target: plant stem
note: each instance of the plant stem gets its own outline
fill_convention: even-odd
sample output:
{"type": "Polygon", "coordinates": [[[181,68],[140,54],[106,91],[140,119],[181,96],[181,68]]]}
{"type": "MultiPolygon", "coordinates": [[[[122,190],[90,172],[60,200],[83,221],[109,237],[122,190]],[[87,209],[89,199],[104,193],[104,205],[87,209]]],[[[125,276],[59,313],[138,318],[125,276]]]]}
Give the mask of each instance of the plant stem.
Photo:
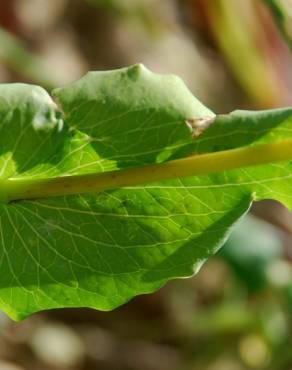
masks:
{"type": "Polygon", "coordinates": [[[22,42],[16,37],[2,28],[0,26],[0,60],[6,64],[13,70],[23,76],[27,79],[31,80],[45,87],[50,90],[59,84],[53,80],[52,74],[41,58],[34,54],[30,52],[22,42]]]}
{"type": "Polygon", "coordinates": [[[0,201],[7,203],[16,200],[43,198],[58,196],[63,196],[81,193],[95,192],[99,192],[115,188],[138,185],[165,180],[222,172],[228,170],[280,161],[292,160],[292,139],[273,143],[263,144],[204,154],[192,156],[159,164],[150,165],[134,168],[94,174],[67,176],[45,179],[37,179],[13,178],[0,181],[0,201]]]}

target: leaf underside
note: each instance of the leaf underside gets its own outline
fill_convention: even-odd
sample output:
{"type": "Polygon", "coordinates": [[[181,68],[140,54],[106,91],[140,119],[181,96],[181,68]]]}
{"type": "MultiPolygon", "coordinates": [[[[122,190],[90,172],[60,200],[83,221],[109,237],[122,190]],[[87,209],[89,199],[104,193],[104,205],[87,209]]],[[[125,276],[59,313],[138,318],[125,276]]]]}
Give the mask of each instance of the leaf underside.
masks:
{"type": "MultiPolygon", "coordinates": [[[[279,200],[291,208],[292,204],[291,162],[280,162],[267,165],[229,171],[217,174],[179,179],[94,193],[0,204],[0,308],[16,321],[40,310],[64,307],[89,307],[101,310],[110,310],[124,303],[136,295],[155,291],[170,279],[191,276],[199,269],[203,262],[221,246],[236,221],[247,212],[253,200],[271,198],[279,200]]],[[[54,100],[40,87],[21,84],[0,85],[0,179],[17,178],[44,179],[53,177],[103,172],[158,163],[198,153],[207,153],[280,140],[292,137],[292,109],[257,112],[239,112],[217,117],[216,121],[197,138],[193,139],[187,122],[215,115],[194,98],[179,78],[154,74],[140,64],[127,68],[106,72],[91,72],[77,82],[53,92],[54,100]]]]}

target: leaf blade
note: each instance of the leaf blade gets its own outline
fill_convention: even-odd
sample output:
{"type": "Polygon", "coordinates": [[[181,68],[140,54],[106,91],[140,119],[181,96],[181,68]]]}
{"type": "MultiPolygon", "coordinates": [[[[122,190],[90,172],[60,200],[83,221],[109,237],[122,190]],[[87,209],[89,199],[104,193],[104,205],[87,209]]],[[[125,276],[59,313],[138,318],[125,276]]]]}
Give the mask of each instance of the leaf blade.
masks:
{"type": "MultiPolygon", "coordinates": [[[[0,204],[0,267],[2,274],[0,281],[0,307],[14,319],[21,319],[38,310],[63,307],[90,307],[102,310],[110,310],[124,303],[136,295],[154,291],[171,279],[189,276],[198,271],[203,262],[221,246],[233,226],[248,210],[253,199],[276,198],[291,207],[291,162],[280,163],[229,171],[205,176],[196,176],[94,193],[0,204]]],[[[46,128],[45,137],[28,134],[25,153],[16,146],[10,159],[14,170],[5,176],[15,174],[20,178],[36,179],[115,170],[182,157],[193,153],[208,153],[291,138],[292,112],[288,109],[259,113],[243,112],[220,117],[194,141],[185,120],[213,116],[211,112],[191,97],[189,91],[178,82],[156,76],[143,69],[132,68],[88,76],[79,83],[57,91],[58,100],[64,116],[64,123],[47,95],[41,115],[46,128]],[[142,117],[158,136],[145,144],[140,135],[144,126],[138,125],[142,117]],[[102,142],[104,137],[115,143],[114,158],[102,142]],[[105,96],[114,104],[99,114],[105,96]],[[117,114],[123,110],[132,112],[117,124],[117,114]],[[43,150],[40,163],[33,154],[40,145],[43,150]],[[121,96],[122,86],[131,91],[121,96]],[[93,125],[101,116],[100,125],[93,125]],[[145,147],[152,150],[145,155],[145,147]],[[124,147],[128,139],[130,148],[124,147]],[[115,81],[107,84],[109,77],[115,81]],[[46,136],[50,145],[46,147],[46,136]],[[178,124],[169,125],[172,120],[178,124]],[[83,99],[81,107],[77,103],[83,99]],[[174,99],[179,93],[180,99],[174,99]]],[[[41,105],[23,103],[22,112],[26,120],[11,118],[1,127],[3,136],[9,134],[10,126],[15,125],[15,133],[24,121],[30,130],[36,130],[33,124],[41,105]]],[[[35,99],[34,94],[21,95],[24,103],[35,99]]],[[[4,102],[0,114],[11,111],[11,105],[4,102]]],[[[9,153],[12,148],[3,148],[9,153]]],[[[15,144],[11,136],[11,147],[15,144]]]]}

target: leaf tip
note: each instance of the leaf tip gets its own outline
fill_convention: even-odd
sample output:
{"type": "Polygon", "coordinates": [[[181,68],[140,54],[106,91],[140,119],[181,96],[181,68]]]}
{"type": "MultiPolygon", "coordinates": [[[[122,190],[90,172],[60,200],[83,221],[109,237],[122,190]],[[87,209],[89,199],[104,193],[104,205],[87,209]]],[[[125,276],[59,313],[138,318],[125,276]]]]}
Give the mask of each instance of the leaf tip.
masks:
{"type": "Polygon", "coordinates": [[[127,72],[128,76],[132,77],[133,79],[137,79],[142,74],[149,71],[148,70],[142,63],[138,63],[131,66],[127,69],[127,72]]]}

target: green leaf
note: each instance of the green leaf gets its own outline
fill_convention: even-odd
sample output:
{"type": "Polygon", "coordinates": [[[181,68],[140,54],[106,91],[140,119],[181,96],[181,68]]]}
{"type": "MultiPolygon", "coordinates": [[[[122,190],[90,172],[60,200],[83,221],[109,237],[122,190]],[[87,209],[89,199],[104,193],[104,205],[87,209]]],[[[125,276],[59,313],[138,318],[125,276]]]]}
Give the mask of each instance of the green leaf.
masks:
{"type": "Polygon", "coordinates": [[[197,101],[178,77],[156,75],[139,65],[110,72],[91,72],[77,82],[53,92],[59,109],[45,91],[38,87],[18,84],[0,86],[0,155],[1,171],[0,194],[2,201],[0,205],[0,307],[14,319],[21,319],[34,312],[50,308],[67,307],[89,307],[101,310],[111,310],[139,294],[153,292],[171,279],[193,275],[207,258],[217,251],[229,234],[231,226],[247,212],[253,200],[268,198],[278,199],[291,207],[291,163],[287,161],[225,171],[223,169],[282,159],[291,159],[292,109],[284,109],[262,112],[240,112],[218,117],[215,122],[194,140],[190,128],[194,126],[194,133],[198,135],[204,124],[212,121],[214,114],[197,101]],[[205,165],[198,173],[220,171],[214,174],[176,178],[168,165],[183,169],[188,160],[201,162],[203,157],[205,165]],[[108,179],[107,191],[95,192],[96,188],[80,193],[77,182],[86,182],[90,178],[108,179]],[[120,174],[126,181],[127,186],[112,189],[110,181],[120,174]],[[52,196],[51,190],[63,183],[62,196],[52,196]],[[151,182],[155,167],[161,179],[168,177],[173,179],[151,182]],[[243,149],[245,154],[243,163],[237,160],[243,149]],[[40,189],[44,196],[33,199],[40,189]],[[130,179],[139,171],[138,181],[130,179]],[[261,154],[254,160],[254,150],[261,154]]]}
{"type": "Polygon", "coordinates": [[[278,26],[280,31],[285,39],[290,48],[292,48],[292,7],[291,2],[290,2],[286,0],[264,0],[264,1],[269,7],[276,22],[278,26]]]}

